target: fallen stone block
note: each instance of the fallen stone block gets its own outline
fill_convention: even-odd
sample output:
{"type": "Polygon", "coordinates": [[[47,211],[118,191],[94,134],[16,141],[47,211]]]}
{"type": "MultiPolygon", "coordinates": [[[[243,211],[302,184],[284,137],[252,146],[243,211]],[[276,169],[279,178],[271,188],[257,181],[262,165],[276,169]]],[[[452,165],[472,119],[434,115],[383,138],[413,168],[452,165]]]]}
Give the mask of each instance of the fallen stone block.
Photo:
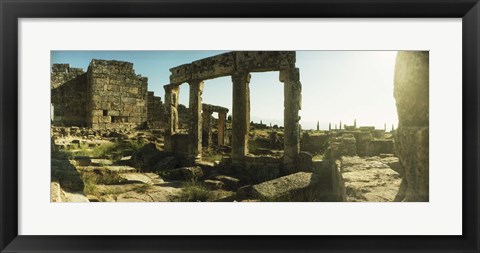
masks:
{"type": "Polygon", "coordinates": [[[312,173],[304,172],[299,172],[294,174],[289,175],[265,182],[253,186],[254,194],[264,201],[278,201],[282,202],[289,201],[309,201],[310,196],[307,195],[313,194],[311,200],[315,200],[314,196],[316,192],[311,192],[315,190],[316,178],[312,177],[312,173]]]}
{"type": "Polygon", "coordinates": [[[214,190],[222,189],[224,186],[224,184],[220,181],[216,180],[212,180],[208,179],[206,180],[204,180],[204,185],[208,188],[214,190]]]}
{"type": "Polygon", "coordinates": [[[219,176],[215,176],[214,179],[217,180],[221,181],[224,185],[226,189],[232,190],[236,190],[238,188],[239,182],[240,180],[236,178],[231,177],[223,175],[217,175],[219,176]]]}
{"type": "Polygon", "coordinates": [[[252,185],[246,185],[239,188],[238,189],[236,193],[236,196],[238,200],[249,199],[254,198],[254,191],[252,185]]]}
{"type": "Polygon", "coordinates": [[[184,167],[176,169],[161,172],[161,176],[164,178],[172,180],[180,180],[187,181],[196,180],[203,177],[205,175],[204,174],[201,168],[197,166],[198,167],[184,167]]]}
{"type": "Polygon", "coordinates": [[[153,184],[152,179],[148,176],[144,174],[140,173],[129,173],[125,174],[120,174],[119,176],[124,179],[129,183],[140,183],[149,184],[153,184]]]}
{"type": "Polygon", "coordinates": [[[175,169],[179,164],[179,162],[177,158],[173,156],[169,156],[163,158],[155,164],[154,168],[152,169],[155,171],[162,171],[175,169]]]}

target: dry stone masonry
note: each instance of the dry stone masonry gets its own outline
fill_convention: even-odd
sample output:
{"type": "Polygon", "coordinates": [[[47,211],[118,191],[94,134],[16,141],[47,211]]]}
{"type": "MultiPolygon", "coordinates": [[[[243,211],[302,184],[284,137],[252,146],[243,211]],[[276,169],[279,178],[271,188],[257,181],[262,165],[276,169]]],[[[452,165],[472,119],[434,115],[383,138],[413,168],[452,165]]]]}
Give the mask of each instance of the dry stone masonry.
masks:
{"type": "Polygon", "coordinates": [[[152,96],[147,97],[147,86],[148,78],[135,74],[132,63],[119,61],[95,60],[90,62],[87,72],[77,68],[70,68],[68,64],[52,64],[51,83],[53,114],[53,123],[57,125],[72,126],[85,126],[95,130],[118,129],[132,129],[147,121],[147,111],[148,97],[155,101],[150,101],[153,109],[150,119],[157,121],[161,116],[161,101],[152,96]]]}
{"type": "Polygon", "coordinates": [[[156,129],[165,128],[166,125],[165,110],[161,97],[156,96],[155,97],[154,92],[148,91],[147,96],[147,117],[148,127],[151,129],[156,129]]]}
{"type": "Polygon", "coordinates": [[[92,60],[88,68],[87,75],[88,94],[87,113],[87,125],[95,129],[124,128],[133,128],[146,121],[147,113],[147,83],[148,79],[135,74],[132,63],[116,61],[92,60]]]}
{"type": "Polygon", "coordinates": [[[82,69],[76,68],[72,68],[67,64],[55,64],[52,66],[51,77],[51,98],[54,112],[53,121],[54,124],[60,124],[68,126],[86,126],[87,91],[87,74],[82,69]]]}

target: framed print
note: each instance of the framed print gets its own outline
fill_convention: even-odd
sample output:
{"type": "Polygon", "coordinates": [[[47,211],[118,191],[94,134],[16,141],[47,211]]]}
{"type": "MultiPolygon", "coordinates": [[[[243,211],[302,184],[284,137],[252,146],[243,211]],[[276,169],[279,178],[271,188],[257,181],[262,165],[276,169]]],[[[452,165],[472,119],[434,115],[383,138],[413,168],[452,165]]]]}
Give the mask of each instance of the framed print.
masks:
{"type": "Polygon", "coordinates": [[[478,252],[478,121],[479,1],[273,1],[244,2],[226,1],[141,1],[38,1],[1,1],[2,22],[1,115],[1,252],[54,251],[288,251],[348,252],[367,251],[408,252],[419,251],[478,252]]]}

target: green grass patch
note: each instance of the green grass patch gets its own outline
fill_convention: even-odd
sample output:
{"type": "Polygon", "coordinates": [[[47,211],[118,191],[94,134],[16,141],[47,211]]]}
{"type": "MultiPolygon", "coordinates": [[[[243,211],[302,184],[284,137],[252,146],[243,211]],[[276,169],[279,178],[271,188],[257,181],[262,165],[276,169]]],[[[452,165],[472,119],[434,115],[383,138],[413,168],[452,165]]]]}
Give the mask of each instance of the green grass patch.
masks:
{"type": "Polygon", "coordinates": [[[110,143],[106,143],[96,147],[92,148],[85,144],[80,145],[79,149],[66,151],[70,157],[79,156],[86,156],[90,157],[106,159],[110,159],[114,161],[119,161],[125,154],[134,153],[146,144],[141,141],[135,140],[137,141],[120,142],[110,143]]]}
{"type": "Polygon", "coordinates": [[[202,160],[210,162],[221,161],[222,161],[223,156],[224,155],[215,153],[211,153],[209,154],[205,155],[207,156],[202,157],[202,160]]]}
{"type": "Polygon", "coordinates": [[[93,195],[97,196],[97,182],[96,184],[97,179],[97,175],[96,175],[92,173],[83,173],[81,176],[81,178],[84,184],[84,193],[87,195],[93,195]]]}
{"type": "Polygon", "coordinates": [[[176,201],[179,202],[205,202],[210,200],[212,196],[211,195],[211,191],[203,185],[201,183],[195,182],[188,182],[183,185],[181,194],[180,195],[176,201]]]}

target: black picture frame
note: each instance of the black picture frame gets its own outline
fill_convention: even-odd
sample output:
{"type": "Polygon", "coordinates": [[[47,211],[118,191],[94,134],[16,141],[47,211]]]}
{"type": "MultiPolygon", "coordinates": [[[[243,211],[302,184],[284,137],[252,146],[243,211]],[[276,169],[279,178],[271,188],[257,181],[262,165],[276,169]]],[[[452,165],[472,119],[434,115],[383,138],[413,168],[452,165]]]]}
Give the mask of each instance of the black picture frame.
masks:
{"type": "Polygon", "coordinates": [[[122,252],[214,252],[242,251],[257,252],[280,251],[305,252],[479,252],[479,155],[478,151],[479,137],[479,89],[480,5],[477,0],[299,0],[245,0],[151,0],[136,1],[132,0],[110,1],[75,0],[71,1],[45,0],[0,0],[1,34],[0,90],[1,98],[0,129],[1,150],[0,155],[0,252],[95,252],[99,251],[122,252]],[[463,98],[463,190],[463,236],[457,236],[26,236],[18,235],[18,113],[18,18],[55,18],[57,17],[97,17],[122,18],[175,17],[179,18],[194,17],[259,17],[264,18],[287,17],[404,18],[462,18],[463,68],[462,94],[463,98]]]}

